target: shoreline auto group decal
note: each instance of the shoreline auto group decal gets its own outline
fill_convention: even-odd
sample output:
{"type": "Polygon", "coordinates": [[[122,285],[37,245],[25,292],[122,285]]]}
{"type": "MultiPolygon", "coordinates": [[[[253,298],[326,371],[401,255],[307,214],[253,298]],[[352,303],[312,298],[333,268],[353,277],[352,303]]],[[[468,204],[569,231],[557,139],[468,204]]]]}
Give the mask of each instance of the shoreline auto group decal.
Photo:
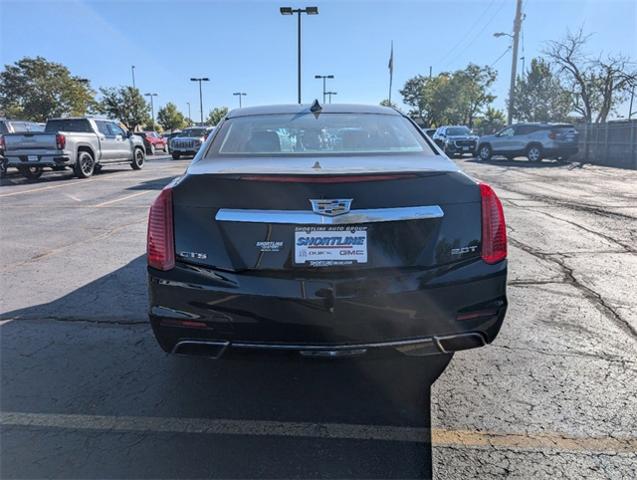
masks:
{"type": "Polygon", "coordinates": [[[339,263],[367,263],[367,228],[335,227],[330,228],[320,227],[296,228],[295,235],[295,263],[299,264],[320,262],[339,263]]]}

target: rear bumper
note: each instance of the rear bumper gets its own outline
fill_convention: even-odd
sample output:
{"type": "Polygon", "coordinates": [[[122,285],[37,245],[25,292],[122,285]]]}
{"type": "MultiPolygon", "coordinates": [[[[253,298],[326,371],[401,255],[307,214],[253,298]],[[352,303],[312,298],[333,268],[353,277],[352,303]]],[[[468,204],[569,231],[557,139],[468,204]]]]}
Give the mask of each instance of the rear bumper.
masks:
{"type": "Polygon", "coordinates": [[[224,348],[287,350],[310,352],[394,349],[406,354],[423,354],[442,353],[481,346],[492,341],[498,334],[506,312],[506,261],[490,266],[479,260],[474,260],[463,265],[398,273],[394,271],[344,278],[280,278],[251,274],[233,274],[180,264],[173,270],[165,273],[149,268],[150,320],[159,343],[167,351],[174,351],[182,341],[216,342],[224,348]]]}
{"type": "Polygon", "coordinates": [[[28,161],[28,156],[20,155],[22,156],[11,156],[10,154],[6,158],[6,165],[10,167],[19,167],[23,166],[36,167],[51,167],[56,166],[69,165],[73,163],[69,155],[38,155],[38,161],[28,161]]]}

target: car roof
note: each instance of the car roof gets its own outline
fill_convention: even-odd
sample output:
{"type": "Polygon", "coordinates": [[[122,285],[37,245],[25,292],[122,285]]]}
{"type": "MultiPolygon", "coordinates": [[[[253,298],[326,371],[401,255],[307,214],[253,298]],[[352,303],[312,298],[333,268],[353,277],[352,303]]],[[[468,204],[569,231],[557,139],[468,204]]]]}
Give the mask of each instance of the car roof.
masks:
{"type": "MultiPolygon", "coordinates": [[[[227,118],[234,118],[244,116],[278,114],[308,114],[312,113],[310,109],[311,104],[283,104],[279,105],[272,105],[240,108],[230,111],[227,118]]],[[[322,105],[321,113],[349,113],[372,114],[380,114],[401,116],[401,114],[392,108],[373,105],[345,104],[326,104],[322,105]]]]}

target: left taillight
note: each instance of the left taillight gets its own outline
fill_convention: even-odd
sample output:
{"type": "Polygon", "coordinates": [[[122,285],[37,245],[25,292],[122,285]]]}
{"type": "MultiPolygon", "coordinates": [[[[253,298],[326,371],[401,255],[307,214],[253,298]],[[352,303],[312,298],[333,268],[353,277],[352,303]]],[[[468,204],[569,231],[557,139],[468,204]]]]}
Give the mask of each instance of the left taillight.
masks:
{"type": "Polygon", "coordinates": [[[65,148],[66,144],[66,139],[65,135],[59,133],[57,134],[56,135],[56,143],[57,149],[62,150],[65,148]]]}
{"type": "Polygon", "coordinates": [[[505,219],[501,202],[492,188],[486,184],[479,184],[480,189],[482,209],[482,259],[489,264],[494,264],[503,260],[507,257],[507,240],[505,219]]]}
{"type": "Polygon", "coordinates": [[[149,213],[147,237],[147,260],[150,267],[165,271],[172,269],[175,265],[174,244],[173,221],[172,192],[172,188],[165,188],[161,192],[152,205],[149,213]]]}

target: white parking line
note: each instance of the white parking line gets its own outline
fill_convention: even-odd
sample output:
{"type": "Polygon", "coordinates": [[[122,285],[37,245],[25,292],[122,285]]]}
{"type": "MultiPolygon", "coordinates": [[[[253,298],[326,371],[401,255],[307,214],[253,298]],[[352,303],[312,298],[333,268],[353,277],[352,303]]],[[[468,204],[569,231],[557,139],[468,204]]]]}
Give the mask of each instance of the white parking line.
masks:
{"type": "Polygon", "coordinates": [[[122,197],[101,203],[99,204],[93,206],[97,208],[101,207],[122,201],[132,198],[140,196],[151,192],[155,190],[144,190],[146,191],[139,192],[122,197]]]}
{"type": "MultiPolygon", "coordinates": [[[[195,418],[119,416],[27,413],[19,412],[0,412],[0,426],[63,428],[75,430],[93,430],[111,432],[133,432],[275,436],[391,441],[418,443],[427,442],[429,435],[428,429],[382,425],[373,425],[321,423],[195,418]]],[[[578,437],[557,433],[526,434],[522,433],[501,433],[438,429],[431,429],[431,443],[440,446],[473,448],[478,447],[515,449],[524,451],[535,450],[553,450],[592,453],[637,454],[637,438],[603,437],[578,437]]]]}
{"type": "Polygon", "coordinates": [[[52,185],[30,189],[0,194],[0,197],[6,197],[18,195],[23,194],[36,192],[65,187],[75,185],[79,183],[87,183],[93,180],[89,180],[83,179],[84,180],[79,180],[72,182],[68,182],[60,184],[52,185]]]}

